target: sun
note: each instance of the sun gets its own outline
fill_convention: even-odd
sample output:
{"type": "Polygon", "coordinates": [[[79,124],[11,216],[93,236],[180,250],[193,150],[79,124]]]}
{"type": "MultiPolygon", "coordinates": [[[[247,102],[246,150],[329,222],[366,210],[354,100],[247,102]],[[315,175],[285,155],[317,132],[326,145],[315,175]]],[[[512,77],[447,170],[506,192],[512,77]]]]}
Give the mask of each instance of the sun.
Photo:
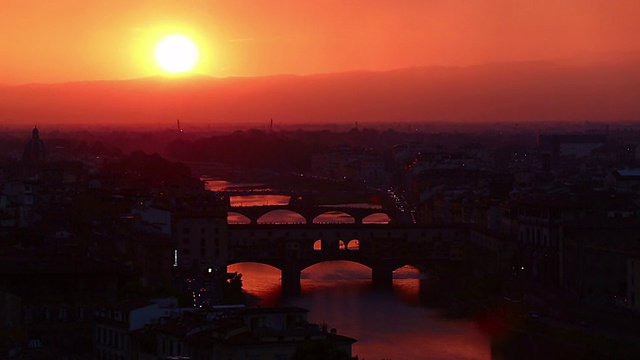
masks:
{"type": "Polygon", "coordinates": [[[192,40],[182,35],[174,34],[162,38],[157,44],[154,51],[154,56],[157,63],[165,72],[173,74],[188,72],[194,68],[198,61],[199,57],[199,53],[198,48],[192,40]]]}

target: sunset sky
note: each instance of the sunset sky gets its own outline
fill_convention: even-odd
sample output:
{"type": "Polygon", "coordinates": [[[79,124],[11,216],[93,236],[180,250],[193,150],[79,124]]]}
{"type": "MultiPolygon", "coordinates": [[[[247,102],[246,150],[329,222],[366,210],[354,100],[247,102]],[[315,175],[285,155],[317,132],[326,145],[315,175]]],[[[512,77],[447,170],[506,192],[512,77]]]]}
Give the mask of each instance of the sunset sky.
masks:
{"type": "Polygon", "coordinates": [[[195,72],[218,77],[284,74],[308,74],[358,70],[382,70],[425,65],[468,65],[492,62],[551,59],[576,62],[582,58],[621,59],[636,57],[640,51],[640,0],[548,0],[526,1],[502,0],[320,0],[315,1],[271,0],[112,0],[108,1],[66,0],[0,0],[0,84],[44,83],[83,80],[126,79],[158,75],[161,71],[153,60],[153,46],[164,35],[177,32],[191,37],[200,49],[200,59],[195,72]]]}

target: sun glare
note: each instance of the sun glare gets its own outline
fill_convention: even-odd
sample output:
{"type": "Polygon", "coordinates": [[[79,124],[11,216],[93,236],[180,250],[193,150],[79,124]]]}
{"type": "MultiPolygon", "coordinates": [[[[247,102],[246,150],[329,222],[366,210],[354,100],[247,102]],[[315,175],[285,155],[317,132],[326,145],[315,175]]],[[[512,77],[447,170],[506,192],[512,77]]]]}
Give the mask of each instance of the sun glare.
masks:
{"type": "Polygon", "coordinates": [[[190,39],[181,35],[170,35],[161,39],[157,44],[154,51],[154,56],[157,63],[165,72],[173,74],[182,73],[192,70],[195,66],[199,57],[199,52],[195,43],[190,39]]]}

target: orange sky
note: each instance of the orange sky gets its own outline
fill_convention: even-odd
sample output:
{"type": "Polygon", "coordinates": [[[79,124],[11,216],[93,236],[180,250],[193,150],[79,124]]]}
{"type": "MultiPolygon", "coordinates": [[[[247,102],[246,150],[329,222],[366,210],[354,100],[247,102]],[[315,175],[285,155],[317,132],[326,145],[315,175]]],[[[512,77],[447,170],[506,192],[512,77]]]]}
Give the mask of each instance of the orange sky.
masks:
{"type": "Polygon", "coordinates": [[[365,69],[379,70],[426,65],[465,65],[501,61],[591,57],[622,58],[640,53],[640,0],[545,0],[527,1],[505,0],[222,0],[55,0],[0,0],[0,84],[107,79],[126,79],[155,75],[160,72],[152,60],[153,45],[163,33],[180,32],[193,37],[200,47],[202,58],[197,71],[203,74],[222,77],[280,74],[306,74],[365,69]]]}

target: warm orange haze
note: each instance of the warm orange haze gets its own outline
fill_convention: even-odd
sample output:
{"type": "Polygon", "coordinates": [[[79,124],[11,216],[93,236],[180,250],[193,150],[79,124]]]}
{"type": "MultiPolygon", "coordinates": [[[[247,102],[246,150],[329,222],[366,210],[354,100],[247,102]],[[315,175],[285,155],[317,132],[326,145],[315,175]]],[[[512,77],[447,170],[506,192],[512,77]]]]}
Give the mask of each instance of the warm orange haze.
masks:
{"type": "Polygon", "coordinates": [[[426,65],[461,66],[493,62],[568,59],[577,62],[598,58],[620,60],[640,51],[637,35],[640,31],[640,3],[634,0],[547,0],[532,2],[516,2],[504,0],[422,1],[291,1],[256,0],[248,2],[226,1],[161,1],[141,0],[132,5],[130,1],[91,2],[76,0],[47,1],[3,1],[0,14],[0,46],[3,55],[0,61],[0,83],[44,83],[65,81],[131,79],[159,74],[152,60],[153,47],[162,36],[172,33],[180,33],[191,38],[200,47],[202,61],[196,73],[218,77],[235,76],[258,76],[280,74],[308,74],[360,70],[383,70],[426,65]]]}
{"type": "Polygon", "coordinates": [[[0,11],[0,124],[32,123],[34,117],[55,125],[107,123],[172,124],[177,117],[196,124],[237,123],[260,123],[272,118],[282,123],[311,122],[475,121],[634,120],[640,118],[637,99],[640,46],[636,36],[640,31],[640,2],[633,0],[606,1],[555,0],[516,2],[504,0],[430,1],[250,1],[149,1],[96,3],[76,0],[45,1],[4,1],[0,11]],[[196,50],[167,50],[162,61],[158,59],[158,44],[170,34],[179,34],[192,41],[196,50]],[[194,76],[198,79],[187,82],[186,76],[194,76]]]}

